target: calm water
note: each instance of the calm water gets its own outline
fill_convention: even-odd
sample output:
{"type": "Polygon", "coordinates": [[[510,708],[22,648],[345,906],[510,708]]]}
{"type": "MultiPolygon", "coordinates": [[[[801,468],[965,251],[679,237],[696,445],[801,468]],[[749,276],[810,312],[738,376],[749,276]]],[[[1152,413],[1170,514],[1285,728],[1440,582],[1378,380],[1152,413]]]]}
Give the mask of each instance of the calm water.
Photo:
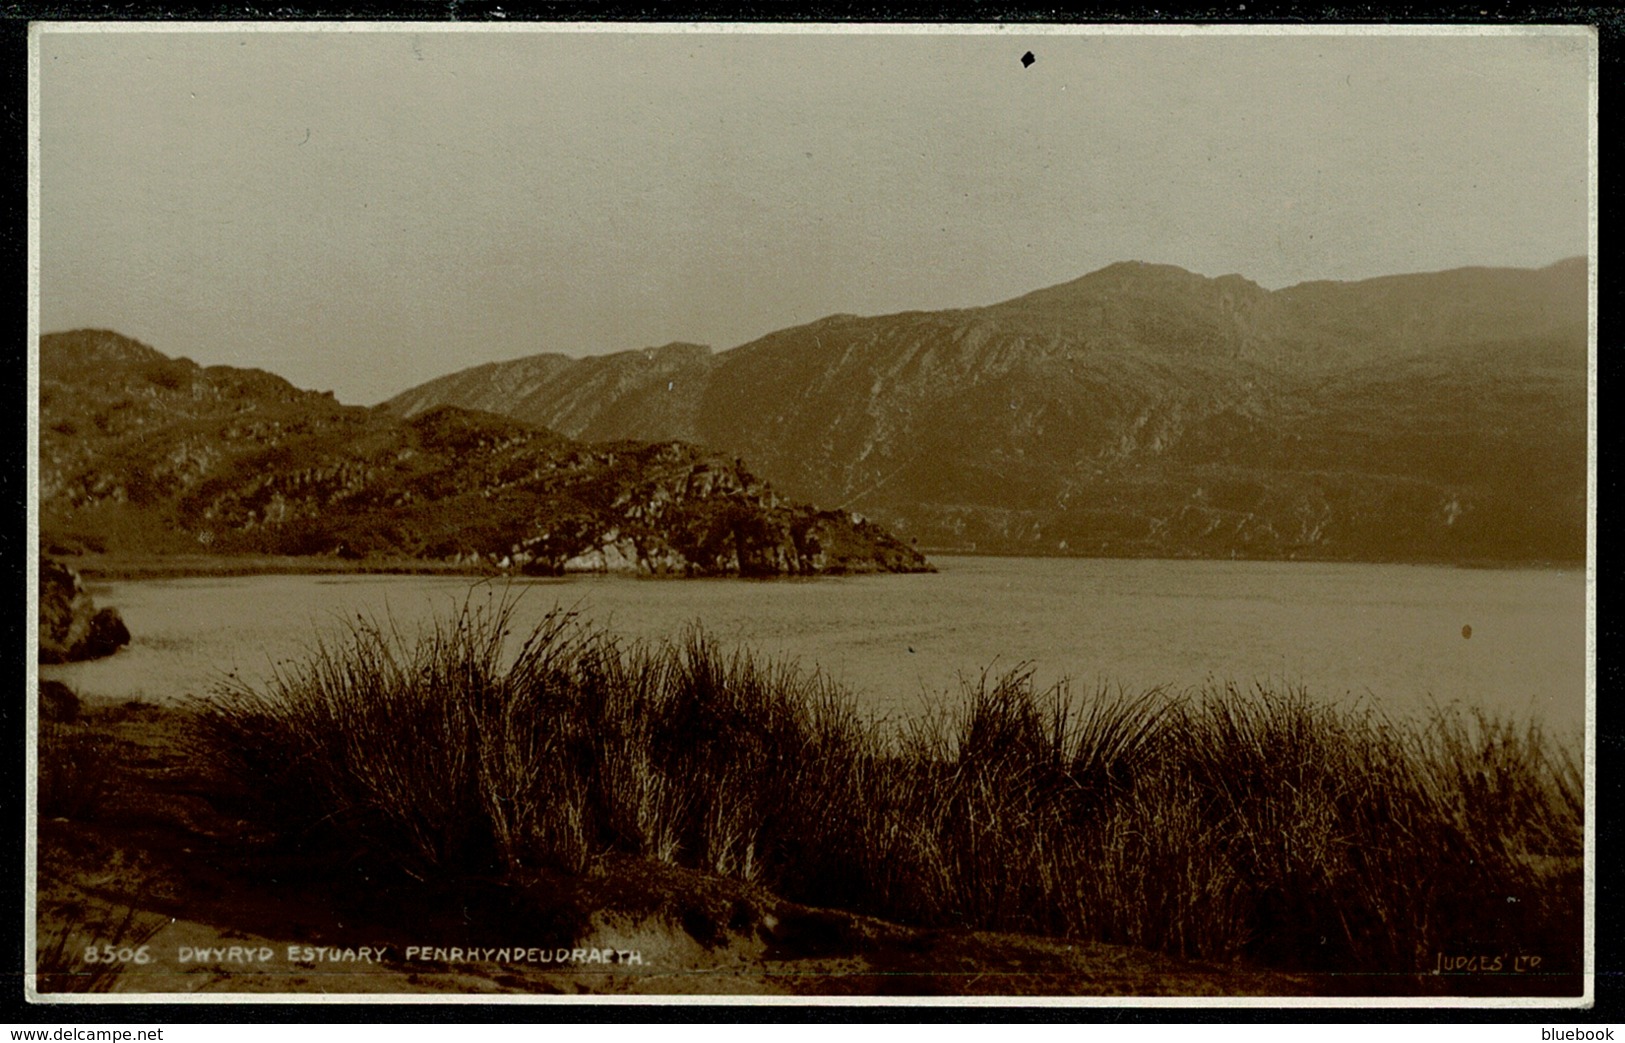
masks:
{"type": "MultiPolygon", "coordinates": [[[[628,637],[666,638],[699,620],[716,638],[815,664],[851,687],[876,714],[912,713],[955,695],[958,677],[1029,663],[1044,683],[1070,676],[1076,689],[1104,682],[1133,689],[1219,680],[1292,682],[1327,700],[1370,697],[1397,713],[1455,699],[1520,716],[1536,711],[1552,728],[1579,730],[1585,710],[1585,583],[1580,571],[1494,570],[1351,564],[968,558],[942,557],[937,575],[853,577],[779,581],[667,580],[597,577],[515,581],[523,624],[556,607],[572,608],[628,637]]],[[[404,632],[475,597],[499,596],[505,585],[442,577],[263,576],[220,579],[143,580],[92,585],[97,604],[119,607],[135,639],[130,647],[106,661],[40,669],[87,694],[169,701],[206,691],[229,671],[262,679],[274,663],[299,657],[320,633],[335,634],[359,614],[390,616],[404,632]]]]}

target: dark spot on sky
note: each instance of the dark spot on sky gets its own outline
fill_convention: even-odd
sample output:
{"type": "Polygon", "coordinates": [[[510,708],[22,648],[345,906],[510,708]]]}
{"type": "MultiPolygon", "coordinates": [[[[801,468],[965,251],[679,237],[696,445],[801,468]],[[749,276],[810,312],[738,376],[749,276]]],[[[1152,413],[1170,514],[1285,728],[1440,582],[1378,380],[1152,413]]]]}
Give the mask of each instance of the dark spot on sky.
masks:
{"type": "Polygon", "coordinates": [[[1022,56],[1021,61],[1024,67],[1030,67],[1036,60],[1032,52],[1028,51],[1022,56]]]}

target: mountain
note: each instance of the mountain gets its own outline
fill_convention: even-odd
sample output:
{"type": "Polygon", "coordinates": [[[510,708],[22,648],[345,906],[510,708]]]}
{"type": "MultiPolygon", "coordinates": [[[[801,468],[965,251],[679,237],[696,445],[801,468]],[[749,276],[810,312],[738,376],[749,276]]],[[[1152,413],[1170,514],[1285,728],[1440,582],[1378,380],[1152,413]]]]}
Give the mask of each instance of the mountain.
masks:
{"type": "Polygon", "coordinates": [[[739,461],[677,441],[583,444],[521,420],[452,407],[435,407],[406,420],[383,410],[351,407],[258,370],[197,366],[106,330],[45,335],[40,342],[40,493],[42,537],[50,548],[146,552],[373,555],[481,562],[546,574],[572,567],[625,568],[657,573],[759,575],[928,569],[923,557],[879,527],[844,511],[824,511],[783,500],[739,461]]]}
{"type": "Polygon", "coordinates": [[[1585,558],[1588,264],[1575,258],[1539,270],[1474,268],[1346,282],[1311,282],[1271,292],[1236,274],[1211,279],[1171,266],[1126,262],[989,307],[869,317],[835,315],[716,353],[687,344],[576,360],[551,354],[478,367],[412,388],[383,406],[402,417],[447,404],[504,414],[585,438],[682,438],[746,457],[789,494],[861,511],[930,547],[1022,553],[1446,561],[1576,561],[1585,558]]]}

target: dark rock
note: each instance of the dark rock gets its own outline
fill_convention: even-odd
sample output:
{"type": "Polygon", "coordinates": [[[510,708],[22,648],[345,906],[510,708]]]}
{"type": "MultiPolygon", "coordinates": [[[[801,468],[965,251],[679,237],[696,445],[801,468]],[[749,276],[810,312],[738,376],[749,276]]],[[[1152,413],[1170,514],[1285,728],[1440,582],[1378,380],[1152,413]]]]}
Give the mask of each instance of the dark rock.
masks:
{"type": "Polygon", "coordinates": [[[131,636],[117,609],[105,608],[96,612],[92,618],[88,633],[79,658],[90,659],[111,655],[130,642],[131,636]]]}
{"type": "Polygon", "coordinates": [[[64,723],[71,722],[77,718],[80,710],[80,699],[67,685],[57,681],[46,680],[40,682],[38,687],[39,715],[42,720],[64,723]]]}
{"type": "Polygon", "coordinates": [[[105,657],[131,641],[129,631],[116,610],[111,608],[98,611],[74,570],[54,560],[42,559],[40,563],[39,592],[38,662],[50,664],[105,657]]]}
{"type": "Polygon", "coordinates": [[[39,620],[38,627],[39,661],[43,663],[58,663],[70,661],[72,649],[83,641],[88,632],[91,615],[90,598],[83,592],[77,573],[58,562],[47,559],[40,562],[39,583],[39,620]]]}

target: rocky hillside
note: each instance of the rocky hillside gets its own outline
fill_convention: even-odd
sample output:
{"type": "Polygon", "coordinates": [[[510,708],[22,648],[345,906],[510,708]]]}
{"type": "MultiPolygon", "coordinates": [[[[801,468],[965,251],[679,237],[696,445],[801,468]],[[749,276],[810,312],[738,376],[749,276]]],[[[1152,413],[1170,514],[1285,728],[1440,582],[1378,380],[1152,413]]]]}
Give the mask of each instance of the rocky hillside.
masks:
{"type": "Polygon", "coordinates": [[[634,569],[653,573],[766,575],[928,569],[918,553],[860,517],[783,501],[738,460],[678,442],[583,444],[523,421],[455,408],[436,408],[404,420],[386,411],[343,406],[327,394],[301,390],[270,374],[174,359],[113,332],[75,331],[41,338],[41,536],[54,550],[166,551],[433,558],[552,574],[570,568],[634,569]]]}
{"type": "Polygon", "coordinates": [[[1587,269],[1578,258],[1538,270],[1473,269],[1266,290],[1237,275],[1209,279],[1174,267],[1127,263],[990,307],[863,318],[839,314],[717,354],[686,344],[579,360],[552,354],[463,371],[404,392],[385,407],[407,417],[446,403],[500,413],[589,439],[681,437],[748,458],[790,494],[865,512],[927,546],[1032,553],[1462,561],[1572,561],[1584,558],[1586,509],[1587,269]]]}

